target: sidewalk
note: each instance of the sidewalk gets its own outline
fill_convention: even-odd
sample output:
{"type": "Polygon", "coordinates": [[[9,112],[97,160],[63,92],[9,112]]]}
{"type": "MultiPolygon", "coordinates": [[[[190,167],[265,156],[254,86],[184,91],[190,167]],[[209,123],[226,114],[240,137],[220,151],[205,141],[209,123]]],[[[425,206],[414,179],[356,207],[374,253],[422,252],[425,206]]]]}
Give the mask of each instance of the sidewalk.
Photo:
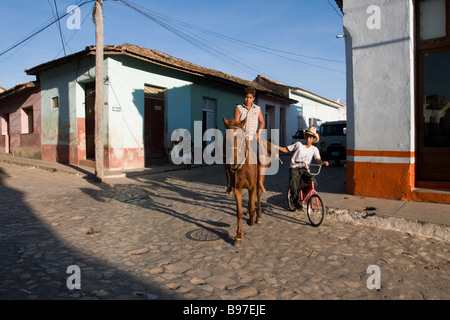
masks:
{"type": "MultiPolygon", "coordinates": [[[[392,228],[397,228],[396,223],[396,219],[404,222],[404,220],[412,222],[416,224],[415,228],[422,228],[424,224],[429,224],[438,225],[442,228],[447,229],[450,224],[450,205],[446,204],[418,202],[412,202],[355,196],[346,194],[345,187],[345,168],[334,168],[333,174],[321,177],[323,181],[319,180],[320,188],[320,194],[332,213],[344,220],[359,220],[365,223],[371,223],[375,224],[386,223],[386,221],[376,221],[376,218],[389,217],[395,219],[390,221],[392,228]]],[[[22,158],[14,157],[6,155],[0,155],[0,163],[2,162],[43,169],[48,171],[74,175],[87,179],[94,179],[95,169],[90,167],[65,164],[22,158]]],[[[105,170],[105,180],[111,179],[127,177],[178,170],[184,170],[184,165],[177,166],[170,164],[141,169],[118,171],[105,170]]],[[[194,170],[197,165],[193,165],[194,170]]]]}

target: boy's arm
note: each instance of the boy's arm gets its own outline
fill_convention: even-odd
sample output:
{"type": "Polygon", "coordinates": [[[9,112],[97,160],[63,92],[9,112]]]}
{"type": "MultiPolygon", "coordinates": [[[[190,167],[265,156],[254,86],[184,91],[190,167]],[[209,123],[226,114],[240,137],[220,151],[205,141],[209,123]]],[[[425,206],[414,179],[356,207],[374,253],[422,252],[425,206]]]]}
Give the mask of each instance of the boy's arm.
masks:
{"type": "Polygon", "coordinates": [[[257,132],[257,138],[258,142],[261,134],[261,131],[264,129],[265,125],[264,117],[263,117],[262,113],[261,109],[258,115],[258,120],[259,124],[257,132]]]}
{"type": "Polygon", "coordinates": [[[238,107],[236,106],[234,110],[234,118],[233,116],[234,121],[239,122],[240,122],[240,113],[238,107]]]}
{"type": "Polygon", "coordinates": [[[328,166],[329,164],[329,162],[327,161],[323,161],[320,159],[318,159],[316,160],[317,164],[321,165],[319,164],[321,164],[325,166],[328,166]]]}
{"type": "Polygon", "coordinates": [[[285,153],[289,153],[290,151],[285,147],[284,147],[273,145],[275,147],[279,150],[285,153]]]}

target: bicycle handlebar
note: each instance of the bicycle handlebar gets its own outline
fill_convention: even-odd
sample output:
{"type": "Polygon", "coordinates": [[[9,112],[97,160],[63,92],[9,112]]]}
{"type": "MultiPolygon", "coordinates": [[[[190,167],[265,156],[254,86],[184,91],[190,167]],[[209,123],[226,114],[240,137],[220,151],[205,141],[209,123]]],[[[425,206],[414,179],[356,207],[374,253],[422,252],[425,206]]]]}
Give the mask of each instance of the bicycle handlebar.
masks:
{"type": "Polygon", "coordinates": [[[312,176],[315,176],[320,174],[322,166],[324,165],[322,164],[311,164],[307,165],[306,163],[302,162],[299,163],[303,166],[301,167],[305,167],[312,176]],[[313,173],[311,172],[309,167],[311,166],[315,166],[319,167],[319,169],[317,173],[313,173]]]}
{"type": "Polygon", "coordinates": [[[312,173],[309,168],[310,167],[307,167],[309,173],[313,176],[319,175],[321,171],[321,169],[323,165],[324,164],[310,164],[309,166],[315,166],[319,167],[318,172],[316,173],[312,173]]]}

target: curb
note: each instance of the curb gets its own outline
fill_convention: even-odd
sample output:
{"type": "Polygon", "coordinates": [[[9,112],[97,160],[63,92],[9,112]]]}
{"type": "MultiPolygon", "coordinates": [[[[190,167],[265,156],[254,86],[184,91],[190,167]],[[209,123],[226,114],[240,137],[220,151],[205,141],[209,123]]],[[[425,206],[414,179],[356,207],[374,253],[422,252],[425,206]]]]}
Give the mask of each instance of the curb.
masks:
{"type": "Polygon", "coordinates": [[[356,211],[327,207],[327,217],[337,221],[348,222],[357,225],[362,225],[369,226],[381,229],[400,232],[442,241],[450,244],[450,227],[445,225],[406,219],[402,218],[384,216],[378,215],[372,212],[370,213],[366,212],[356,211]]]}

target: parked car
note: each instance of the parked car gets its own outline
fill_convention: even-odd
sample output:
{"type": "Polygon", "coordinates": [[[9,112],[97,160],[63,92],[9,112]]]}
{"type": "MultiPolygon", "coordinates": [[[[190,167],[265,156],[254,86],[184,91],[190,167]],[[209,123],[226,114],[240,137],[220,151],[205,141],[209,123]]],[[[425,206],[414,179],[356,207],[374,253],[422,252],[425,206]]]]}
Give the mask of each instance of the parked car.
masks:
{"type": "Polygon", "coordinates": [[[346,160],[347,138],[346,133],[346,121],[333,121],[331,122],[326,122],[322,124],[319,129],[320,140],[317,146],[318,146],[320,152],[323,159],[328,161],[333,160],[338,163],[343,160],[346,160]]]}
{"type": "Polygon", "coordinates": [[[306,143],[306,139],[305,141],[303,130],[298,130],[295,135],[292,136],[292,144],[296,143],[297,142],[302,142],[300,143],[304,144],[306,143]]]}

